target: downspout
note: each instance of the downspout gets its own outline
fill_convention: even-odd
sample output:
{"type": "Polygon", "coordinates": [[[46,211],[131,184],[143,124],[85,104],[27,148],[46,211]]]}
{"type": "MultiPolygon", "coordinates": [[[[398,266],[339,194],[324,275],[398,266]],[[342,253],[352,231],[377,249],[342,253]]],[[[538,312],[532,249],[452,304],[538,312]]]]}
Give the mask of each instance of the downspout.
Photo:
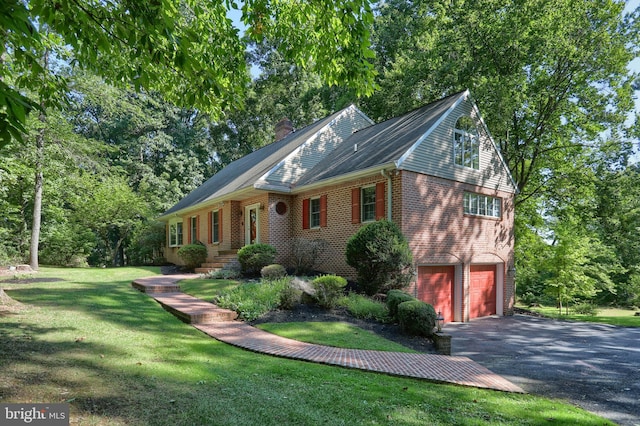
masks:
{"type": "Polygon", "coordinates": [[[387,220],[392,221],[392,178],[390,174],[385,170],[383,170],[385,169],[381,170],[381,175],[387,178],[388,187],[387,194],[387,220]]]}

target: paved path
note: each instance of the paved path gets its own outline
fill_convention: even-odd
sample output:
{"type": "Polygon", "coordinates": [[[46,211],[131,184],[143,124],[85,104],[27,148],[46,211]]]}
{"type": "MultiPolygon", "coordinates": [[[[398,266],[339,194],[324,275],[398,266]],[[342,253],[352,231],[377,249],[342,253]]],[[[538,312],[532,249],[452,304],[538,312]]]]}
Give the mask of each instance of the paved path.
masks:
{"type": "MultiPolygon", "coordinates": [[[[338,348],[301,342],[271,334],[239,321],[218,321],[211,319],[217,315],[205,316],[200,305],[203,301],[174,291],[177,281],[195,276],[181,275],[179,276],[166,276],[150,277],[134,281],[133,286],[142,291],[148,289],[153,292],[149,294],[171,311],[180,310],[187,311],[188,307],[184,301],[191,297],[198,306],[198,316],[189,321],[195,327],[217,340],[256,352],[288,358],[388,374],[504,391],[524,393],[522,389],[467,357],[429,354],[415,354],[338,348]],[[162,292],[161,283],[171,288],[171,292],[162,292]]],[[[210,304],[212,310],[219,309],[214,305],[210,304]]]]}
{"type": "Polygon", "coordinates": [[[444,331],[452,336],[452,354],[469,357],[520,386],[529,393],[564,399],[592,412],[625,426],[640,426],[640,328],[618,327],[602,324],[563,321],[520,315],[509,317],[488,317],[465,323],[445,324],[444,331]]]}

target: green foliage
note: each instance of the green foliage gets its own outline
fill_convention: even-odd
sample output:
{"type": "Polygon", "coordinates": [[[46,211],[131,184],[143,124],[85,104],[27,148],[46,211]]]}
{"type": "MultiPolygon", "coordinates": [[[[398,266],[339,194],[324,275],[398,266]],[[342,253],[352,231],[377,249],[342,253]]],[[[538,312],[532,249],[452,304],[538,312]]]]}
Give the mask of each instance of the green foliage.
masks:
{"type": "Polygon", "coordinates": [[[205,245],[197,241],[196,243],[184,245],[178,249],[177,254],[185,263],[185,266],[189,269],[193,269],[199,266],[206,261],[207,257],[207,249],[205,245]]]}
{"type": "Polygon", "coordinates": [[[142,224],[135,229],[126,250],[129,260],[129,265],[161,265],[166,262],[162,256],[166,238],[165,223],[154,221],[142,224]]]}
{"type": "Polygon", "coordinates": [[[278,279],[282,278],[286,276],[286,272],[285,268],[281,265],[277,264],[272,264],[266,266],[261,269],[261,277],[266,280],[278,279]]]}
{"type": "Polygon", "coordinates": [[[315,278],[312,282],[313,287],[315,290],[315,296],[320,306],[326,309],[331,309],[336,306],[347,284],[347,280],[342,277],[334,275],[326,275],[315,278]]]}
{"type": "Polygon", "coordinates": [[[391,290],[387,293],[386,304],[389,314],[392,318],[397,319],[398,309],[399,304],[408,301],[416,300],[414,297],[400,290],[391,290]]]}
{"type": "Polygon", "coordinates": [[[402,302],[398,306],[398,312],[397,314],[399,323],[403,331],[408,334],[428,337],[432,335],[436,322],[436,312],[432,306],[423,302],[416,300],[402,302]]]}
{"type": "Polygon", "coordinates": [[[299,304],[301,299],[302,291],[296,288],[290,284],[281,291],[280,295],[279,308],[286,310],[291,310],[295,308],[299,304]]]}
{"type": "Polygon", "coordinates": [[[214,303],[223,308],[230,309],[236,311],[240,319],[247,321],[251,321],[270,311],[278,308],[280,304],[282,291],[290,286],[290,278],[286,277],[281,279],[255,283],[245,283],[229,291],[223,292],[214,298],[214,303]]]}
{"type": "Polygon", "coordinates": [[[596,316],[598,313],[598,309],[596,305],[589,303],[581,303],[573,306],[572,309],[574,313],[582,315],[596,316]]]}
{"type": "Polygon", "coordinates": [[[0,96],[7,107],[0,117],[0,148],[6,144],[11,136],[20,138],[27,113],[40,103],[21,93],[26,88],[43,87],[41,96],[57,99],[61,104],[65,84],[41,84],[55,81],[54,72],[37,64],[37,52],[43,51],[54,34],[60,46],[69,46],[80,67],[91,70],[111,82],[162,93],[168,100],[205,111],[216,117],[221,116],[223,110],[237,110],[242,104],[249,79],[245,58],[248,40],[278,40],[277,48],[297,66],[316,70],[329,85],[344,83],[363,94],[371,94],[375,85],[369,29],[374,17],[369,2],[361,0],[308,3],[282,2],[275,6],[263,1],[245,3],[241,9],[247,37],[242,37],[227,14],[238,7],[232,2],[212,3],[198,0],[186,3],[173,0],[155,4],[133,5],[129,2],[95,3],[84,0],[58,3],[53,7],[45,0],[30,1],[28,7],[16,0],[9,0],[6,6],[3,2],[0,24],[3,29],[1,54],[8,57],[0,63],[0,96]]]}
{"type": "Polygon", "coordinates": [[[273,246],[266,244],[251,244],[243,247],[239,250],[237,255],[241,268],[242,273],[248,275],[258,275],[263,267],[274,263],[277,252],[273,246]]]}
{"type": "Polygon", "coordinates": [[[348,240],[346,248],[346,263],[356,269],[358,285],[366,294],[373,295],[379,292],[406,287],[413,278],[413,258],[406,239],[396,224],[386,220],[381,220],[363,226],[348,240]]]}
{"type": "Polygon", "coordinates": [[[375,320],[382,323],[388,323],[393,322],[386,304],[372,299],[356,293],[349,293],[348,295],[340,299],[339,305],[345,306],[350,314],[359,319],[371,320],[375,320]]]}

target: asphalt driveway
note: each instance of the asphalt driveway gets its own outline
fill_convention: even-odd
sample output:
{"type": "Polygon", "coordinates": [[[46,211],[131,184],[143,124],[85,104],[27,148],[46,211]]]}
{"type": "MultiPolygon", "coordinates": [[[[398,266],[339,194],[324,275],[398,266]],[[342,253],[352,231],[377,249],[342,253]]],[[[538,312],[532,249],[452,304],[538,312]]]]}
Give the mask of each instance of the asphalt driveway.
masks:
{"type": "Polygon", "coordinates": [[[640,426],[640,329],[618,327],[600,324],[571,322],[520,315],[509,317],[488,317],[465,323],[454,323],[446,324],[443,331],[452,335],[452,355],[466,356],[513,382],[532,394],[564,399],[589,411],[607,418],[621,425],[640,426]]]}

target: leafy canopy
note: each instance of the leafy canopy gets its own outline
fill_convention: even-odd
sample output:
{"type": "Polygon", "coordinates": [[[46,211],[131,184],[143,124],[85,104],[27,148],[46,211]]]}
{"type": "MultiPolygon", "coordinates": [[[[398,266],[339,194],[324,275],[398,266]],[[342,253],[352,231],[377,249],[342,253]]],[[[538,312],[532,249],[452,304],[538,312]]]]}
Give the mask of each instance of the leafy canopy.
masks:
{"type": "MultiPolygon", "coordinates": [[[[244,55],[248,41],[274,40],[279,50],[295,64],[318,72],[328,84],[346,83],[362,94],[371,94],[374,88],[374,72],[370,47],[369,28],[373,21],[373,14],[367,0],[340,0],[329,2],[314,2],[250,0],[243,2],[241,9],[235,1],[211,2],[200,0],[107,1],[77,0],[34,0],[27,3],[17,0],[5,0],[0,7],[0,55],[8,55],[8,60],[0,62],[0,148],[12,137],[21,138],[27,113],[40,105],[23,92],[25,88],[39,84],[53,72],[39,65],[37,59],[44,42],[43,31],[59,34],[65,45],[70,46],[74,55],[73,64],[92,71],[114,84],[128,84],[163,93],[169,101],[203,110],[219,117],[223,110],[240,108],[250,78],[244,55]],[[231,10],[241,10],[243,23],[248,27],[244,39],[228,15],[231,10]]],[[[63,97],[59,86],[52,85],[48,90],[52,96],[63,97]]]]}

